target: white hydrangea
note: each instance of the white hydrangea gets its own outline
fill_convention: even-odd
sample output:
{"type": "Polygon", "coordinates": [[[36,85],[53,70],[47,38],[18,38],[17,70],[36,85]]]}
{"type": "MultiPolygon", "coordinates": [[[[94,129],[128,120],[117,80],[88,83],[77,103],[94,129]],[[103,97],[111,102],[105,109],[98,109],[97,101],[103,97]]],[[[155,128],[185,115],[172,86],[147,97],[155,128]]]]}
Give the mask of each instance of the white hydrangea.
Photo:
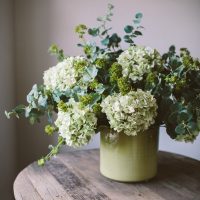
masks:
{"type": "Polygon", "coordinates": [[[124,132],[125,134],[134,136],[148,129],[151,125],[155,123],[155,118],[157,115],[157,108],[156,99],[151,95],[149,91],[146,92],[139,89],[136,91],[132,91],[127,94],[123,96],[119,93],[120,94],[114,94],[113,96],[109,96],[104,99],[101,104],[102,110],[106,115],[109,122],[111,128],[118,132],[124,132]]]}
{"type": "Polygon", "coordinates": [[[132,46],[128,48],[128,49],[121,53],[117,60],[118,60],[118,62],[122,67],[122,73],[124,77],[128,77],[129,78],[134,82],[138,81],[143,79],[143,75],[150,72],[152,68],[153,68],[157,65],[160,66],[161,64],[161,57],[159,53],[154,49],[148,48],[150,47],[136,46],[132,46]]]}
{"type": "Polygon", "coordinates": [[[76,78],[78,75],[74,66],[74,63],[77,61],[81,61],[85,59],[82,57],[76,56],[78,57],[69,57],[64,60],[63,61],[58,63],[57,65],[50,68],[44,72],[43,81],[44,79],[44,84],[46,87],[48,89],[52,91],[56,90],[56,89],[60,91],[65,91],[75,84],[76,82],[76,78]]]}
{"type": "Polygon", "coordinates": [[[74,101],[73,99],[70,99],[68,103],[66,103],[68,108],[67,107],[67,111],[64,111],[59,109],[58,114],[57,120],[55,121],[55,125],[58,127],[60,136],[61,136],[65,139],[66,143],[68,146],[79,147],[88,144],[88,143],[92,137],[93,136],[95,135],[95,131],[97,123],[97,119],[94,113],[88,108],[81,109],[79,103],[74,101]]]}

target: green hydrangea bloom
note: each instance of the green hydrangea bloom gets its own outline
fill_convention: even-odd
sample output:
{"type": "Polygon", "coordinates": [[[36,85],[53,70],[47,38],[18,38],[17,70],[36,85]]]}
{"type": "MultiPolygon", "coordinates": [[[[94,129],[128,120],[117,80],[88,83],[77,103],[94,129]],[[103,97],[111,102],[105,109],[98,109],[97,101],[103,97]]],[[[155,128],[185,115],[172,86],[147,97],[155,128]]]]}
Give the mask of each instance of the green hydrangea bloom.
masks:
{"type": "Polygon", "coordinates": [[[55,120],[55,125],[57,126],[59,131],[59,135],[63,138],[68,146],[79,147],[85,145],[90,141],[91,137],[95,135],[95,131],[97,124],[97,119],[95,115],[92,110],[88,107],[84,107],[84,109],[79,108],[81,107],[79,102],[75,102],[74,99],[70,99],[68,103],[66,103],[68,108],[67,112],[63,112],[65,111],[59,109],[58,112],[58,116],[56,122],[55,120]]]}
{"type": "Polygon", "coordinates": [[[118,60],[118,62],[122,67],[122,71],[123,77],[127,77],[133,81],[134,82],[136,82],[142,80],[144,74],[147,74],[152,71],[151,70],[155,68],[155,67],[160,68],[161,63],[162,63],[160,54],[154,49],[149,48],[149,47],[136,46],[132,46],[128,48],[128,49],[121,53],[117,60],[118,60]]]}
{"type": "Polygon", "coordinates": [[[124,132],[125,134],[134,136],[147,130],[151,125],[155,123],[155,118],[157,115],[157,105],[156,100],[153,95],[152,96],[150,92],[147,92],[143,91],[139,89],[136,91],[132,91],[125,95],[124,96],[119,93],[120,94],[114,94],[113,96],[109,96],[105,98],[101,104],[102,110],[106,115],[109,122],[111,128],[118,132],[124,132]]]}
{"type": "Polygon", "coordinates": [[[44,83],[44,84],[47,90],[53,91],[57,90],[61,91],[65,91],[68,89],[69,89],[74,86],[77,82],[81,75],[80,75],[84,67],[86,67],[88,64],[87,60],[83,57],[78,56],[74,57],[69,57],[60,62],[55,66],[50,68],[44,72],[44,77],[43,75],[44,83]]]}

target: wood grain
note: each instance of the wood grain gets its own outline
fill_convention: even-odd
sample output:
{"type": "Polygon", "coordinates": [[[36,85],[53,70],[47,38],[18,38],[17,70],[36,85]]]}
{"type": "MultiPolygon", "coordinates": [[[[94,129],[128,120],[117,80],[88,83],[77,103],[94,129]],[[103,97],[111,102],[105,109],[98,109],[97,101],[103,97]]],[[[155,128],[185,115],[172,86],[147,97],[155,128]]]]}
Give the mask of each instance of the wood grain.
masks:
{"type": "Polygon", "coordinates": [[[164,152],[159,152],[158,174],[155,178],[147,182],[135,183],[122,183],[113,181],[102,176],[99,171],[99,150],[86,150],[82,151],[74,151],[61,154],[51,160],[43,167],[38,167],[36,163],[31,164],[18,175],[14,183],[14,192],[16,200],[38,200],[42,199],[47,200],[70,200],[74,199],[79,200],[200,200],[200,162],[183,156],[164,152]]]}

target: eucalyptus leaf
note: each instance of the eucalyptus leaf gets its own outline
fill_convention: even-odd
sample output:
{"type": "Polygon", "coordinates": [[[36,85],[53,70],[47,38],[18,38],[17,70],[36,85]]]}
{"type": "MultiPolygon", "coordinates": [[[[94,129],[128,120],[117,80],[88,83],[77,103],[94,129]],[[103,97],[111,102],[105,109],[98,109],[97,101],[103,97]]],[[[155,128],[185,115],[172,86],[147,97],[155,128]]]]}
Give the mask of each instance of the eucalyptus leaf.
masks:
{"type": "Polygon", "coordinates": [[[38,102],[39,106],[46,107],[47,105],[47,101],[48,97],[46,96],[44,96],[40,95],[38,99],[38,102]]]}
{"type": "Polygon", "coordinates": [[[135,18],[137,19],[141,19],[143,16],[143,14],[141,13],[136,13],[135,18]]]}
{"type": "Polygon", "coordinates": [[[27,108],[26,106],[25,113],[25,117],[28,118],[32,109],[32,108],[28,106],[27,108]]]}
{"type": "Polygon", "coordinates": [[[139,20],[137,19],[135,20],[133,20],[133,21],[135,25],[139,25],[141,21],[139,18],[139,20]]]}
{"type": "Polygon", "coordinates": [[[90,104],[91,107],[95,104],[101,99],[101,95],[96,93],[92,94],[92,96],[93,98],[90,104]]]}
{"type": "Polygon", "coordinates": [[[186,131],[184,125],[182,124],[180,124],[176,126],[175,131],[177,134],[185,134],[186,131]]]}
{"type": "Polygon", "coordinates": [[[183,121],[186,122],[192,119],[192,115],[191,114],[186,111],[188,110],[183,110],[179,113],[178,117],[178,121],[181,122],[183,121]]]}
{"type": "Polygon", "coordinates": [[[94,66],[89,66],[89,68],[88,66],[83,74],[83,78],[82,78],[84,82],[88,82],[94,79],[97,75],[98,69],[94,66]]]}
{"type": "Polygon", "coordinates": [[[187,125],[191,132],[193,132],[197,131],[197,127],[198,129],[197,124],[198,123],[196,123],[192,121],[187,124],[187,125]]]}
{"type": "Polygon", "coordinates": [[[138,36],[143,34],[141,33],[143,32],[138,31],[134,31],[134,35],[138,36]]]}
{"type": "Polygon", "coordinates": [[[98,94],[102,94],[105,90],[106,88],[103,84],[99,84],[97,88],[95,90],[98,94]]]}
{"type": "Polygon", "coordinates": [[[106,38],[102,40],[101,43],[102,45],[107,46],[108,45],[110,41],[109,38],[106,38]]]}
{"type": "Polygon", "coordinates": [[[133,30],[134,29],[133,26],[127,25],[124,29],[125,32],[127,33],[131,33],[133,30]]]}
{"type": "Polygon", "coordinates": [[[94,36],[94,37],[99,35],[99,28],[95,28],[91,29],[92,28],[88,29],[88,33],[93,36],[94,36]]]}

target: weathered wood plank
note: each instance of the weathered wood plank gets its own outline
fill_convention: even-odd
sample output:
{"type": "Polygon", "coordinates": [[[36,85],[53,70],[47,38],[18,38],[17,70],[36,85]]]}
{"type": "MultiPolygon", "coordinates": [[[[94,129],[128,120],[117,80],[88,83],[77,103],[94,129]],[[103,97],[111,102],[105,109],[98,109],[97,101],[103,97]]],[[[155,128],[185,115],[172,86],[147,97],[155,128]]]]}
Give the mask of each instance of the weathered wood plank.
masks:
{"type": "Polygon", "coordinates": [[[102,176],[99,171],[99,150],[86,150],[84,151],[74,151],[61,154],[54,158],[43,168],[39,167],[34,163],[21,172],[18,176],[14,184],[14,192],[16,200],[38,200],[42,199],[47,200],[56,199],[60,200],[62,199],[71,200],[73,199],[80,200],[133,200],[200,200],[200,162],[195,160],[178,155],[164,152],[159,152],[159,163],[157,176],[149,182],[135,183],[122,183],[113,181],[102,176]]]}
{"type": "Polygon", "coordinates": [[[14,195],[16,200],[42,200],[42,199],[39,193],[37,192],[28,178],[27,173],[27,169],[24,169],[17,177],[16,181],[14,183],[14,195]]]}
{"type": "Polygon", "coordinates": [[[155,193],[151,191],[140,183],[135,183],[133,188],[133,185],[129,183],[122,183],[113,181],[102,176],[99,171],[99,160],[93,158],[98,156],[94,154],[94,157],[89,156],[81,153],[79,158],[82,162],[77,165],[74,163],[78,163],[78,161],[74,155],[72,154],[69,156],[60,155],[58,159],[62,162],[67,166],[71,168],[74,172],[84,177],[85,176],[87,177],[87,181],[94,185],[96,187],[100,189],[110,198],[116,200],[129,200],[134,197],[134,200],[145,200],[148,194],[148,200],[163,200],[163,198],[155,193]]]}
{"type": "Polygon", "coordinates": [[[35,163],[33,163],[33,164],[27,167],[27,171],[26,175],[29,179],[31,181],[32,185],[37,192],[38,192],[42,199],[47,200],[51,200],[55,199],[60,200],[72,200],[72,199],[64,189],[60,183],[56,181],[56,180],[48,171],[46,166],[44,167],[40,167],[35,163]]]}
{"type": "Polygon", "coordinates": [[[61,162],[59,162],[59,159],[53,159],[48,165],[47,163],[47,167],[50,172],[56,179],[64,188],[73,199],[81,200],[82,199],[101,200],[109,200],[109,199],[106,195],[91,184],[89,183],[87,179],[84,178],[77,173],[74,173],[74,170],[65,165],[61,162]]]}

